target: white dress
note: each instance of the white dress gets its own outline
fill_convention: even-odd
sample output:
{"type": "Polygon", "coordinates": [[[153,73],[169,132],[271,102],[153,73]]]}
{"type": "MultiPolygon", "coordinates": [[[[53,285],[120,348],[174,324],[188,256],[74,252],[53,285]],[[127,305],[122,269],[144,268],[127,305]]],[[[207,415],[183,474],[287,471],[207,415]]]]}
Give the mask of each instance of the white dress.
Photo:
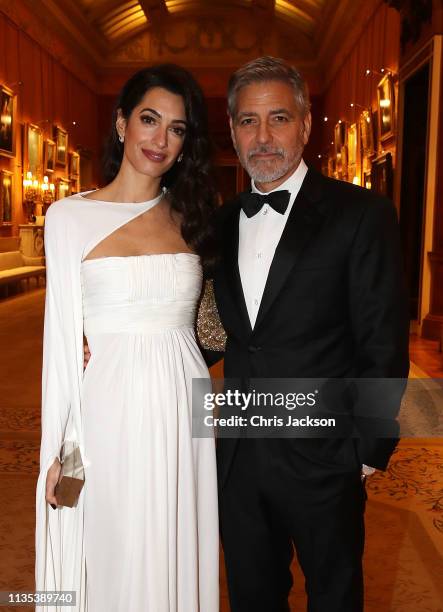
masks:
{"type": "MultiPolygon", "coordinates": [[[[218,527],[215,446],[214,438],[192,439],[191,399],[192,377],[209,377],[194,337],[194,317],[202,276],[199,258],[191,254],[172,254],[82,261],[105,238],[157,204],[162,196],[138,204],[103,202],[76,194],[52,204],[44,220],[47,274],[42,383],[42,431],[39,475],[36,488],[36,591],[75,591],[76,601],[71,612],[217,612],[219,608],[218,587],[218,527]],[[51,509],[45,498],[46,473],[59,453],[64,439],[77,441],[85,468],[85,484],[75,507],[51,509]],[[85,330],[93,356],[83,372],[83,334],[85,330]]],[[[36,604],[36,612],[63,612],[65,605],[36,604]]]]}
{"type": "Polygon", "coordinates": [[[185,253],[126,257],[111,257],[83,261],[81,268],[84,322],[84,328],[92,356],[85,372],[82,395],[82,412],[85,449],[89,464],[85,474],[84,513],[87,610],[91,612],[215,612],[218,608],[218,527],[214,439],[192,439],[191,379],[208,377],[208,371],[195,341],[194,328],[197,301],[201,290],[202,274],[198,256],[185,253]]]}

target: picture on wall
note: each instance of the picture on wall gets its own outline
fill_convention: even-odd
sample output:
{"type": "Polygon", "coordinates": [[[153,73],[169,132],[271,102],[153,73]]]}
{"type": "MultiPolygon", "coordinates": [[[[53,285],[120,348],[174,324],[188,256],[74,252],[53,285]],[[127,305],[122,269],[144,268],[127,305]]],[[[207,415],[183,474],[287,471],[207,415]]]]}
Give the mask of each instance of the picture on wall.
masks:
{"type": "Polygon", "coordinates": [[[348,132],[348,180],[351,182],[360,181],[360,144],[358,136],[358,126],[356,122],[350,125],[348,132]]]}
{"type": "Polygon", "coordinates": [[[75,177],[79,176],[80,166],[80,157],[78,153],[74,152],[72,152],[70,158],[70,175],[74,177],[75,177]]]}
{"type": "Polygon", "coordinates": [[[371,170],[370,170],[363,172],[363,186],[367,189],[371,190],[372,186],[371,179],[371,170]]]}
{"type": "Polygon", "coordinates": [[[16,100],[13,91],[5,86],[0,85],[0,155],[9,157],[13,157],[15,154],[15,128],[16,118],[15,105],[16,100]]]}
{"type": "Polygon", "coordinates": [[[7,225],[12,223],[12,201],[13,187],[12,183],[13,179],[13,175],[11,171],[2,170],[0,173],[0,225],[5,224],[7,225]]]}
{"type": "Polygon", "coordinates": [[[55,126],[54,135],[56,146],[56,165],[66,167],[67,161],[68,133],[65,130],[58,126],[55,126]]]}
{"type": "Polygon", "coordinates": [[[373,120],[372,114],[370,110],[366,110],[361,113],[359,122],[360,126],[361,147],[365,155],[368,156],[374,153],[375,149],[373,120]]]}
{"type": "Polygon", "coordinates": [[[386,74],[377,86],[378,106],[378,133],[380,141],[384,141],[394,135],[394,117],[395,113],[394,102],[394,88],[392,76],[391,74],[386,74]]]}
{"type": "Polygon", "coordinates": [[[56,200],[58,200],[67,197],[71,195],[71,184],[69,180],[65,178],[58,178],[56,182],[56,200]]]}
{"type": "Polygon", "coordinates": [[[56,143],[52,140],[48,139],[45,143],[44,164],[44,174],[50,174],[54,172],[55,168],[56,143]]]}
{"type": "Polygon", "coordinates": [[[387,153],[372,161],[371,184],[371,189],[372,189],[379,194],[392,199],[393,195],[393,170],[392,157],[391,153],[387,153]]]}
{"type": "Polygon", "coordinates": [[[347,144],[347,122],[343,121],[339,121],[335,126],[334,131],[334,142],[335,154],[340,157],[342,147],[347,144]]]}
{"type": "Polygon", "coordinates": [[[42,165],[42,152],[43,147],[42,132],[41,128],[32,124],[26,124],[25,129],[25,172],[32,172],[33,176],[41,171],[42,165]]]}

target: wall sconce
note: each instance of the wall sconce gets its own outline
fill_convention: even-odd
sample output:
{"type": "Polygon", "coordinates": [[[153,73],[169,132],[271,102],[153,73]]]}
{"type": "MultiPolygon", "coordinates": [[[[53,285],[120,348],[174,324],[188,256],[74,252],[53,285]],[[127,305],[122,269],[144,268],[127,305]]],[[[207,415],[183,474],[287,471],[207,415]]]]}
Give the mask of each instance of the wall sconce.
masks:
{"type": "Polygon", "coordinates": [[[376,76],[383,77],[389,74],[393,76],[396,76],[397,74],[396,72],[388,68],[381,68],[380,71],[369,69],[369,68],[365,70],[365,76],[378,75],[376,76]]]}
{"type": "Polygon", "coordinates": [[[42,213],[45,214],[50,205],[54,201],[55,193],[55,186],[53,183],[49,183],[49,180],[47,176],[43,176],[43,182],[40,186],[41,192],[41,199],[43,207],[42,213]]]}

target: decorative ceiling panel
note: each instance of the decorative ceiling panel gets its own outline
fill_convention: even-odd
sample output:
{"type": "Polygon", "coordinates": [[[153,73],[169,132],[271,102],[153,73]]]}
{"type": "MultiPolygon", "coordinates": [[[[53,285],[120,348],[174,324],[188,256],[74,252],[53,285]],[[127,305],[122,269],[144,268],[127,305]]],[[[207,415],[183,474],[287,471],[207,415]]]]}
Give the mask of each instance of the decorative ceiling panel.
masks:
{"type": "Polygon", "coordinates": [[[138,30],[140,27],[148,24],[147,18],[139,2],[135,0],[120,4],[116,9],[110,11],[99,20],[97,24],[104,35],[112,42],[121,37],[125,37],[134,30],[138,30]]]}

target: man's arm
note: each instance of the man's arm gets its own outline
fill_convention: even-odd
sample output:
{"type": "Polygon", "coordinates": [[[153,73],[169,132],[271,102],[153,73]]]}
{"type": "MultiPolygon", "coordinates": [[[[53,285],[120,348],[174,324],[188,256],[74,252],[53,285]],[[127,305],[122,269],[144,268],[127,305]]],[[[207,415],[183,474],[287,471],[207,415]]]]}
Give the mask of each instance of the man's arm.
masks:
{"type": "Polygon", "coordinates": [[[357,384],[359,396],[355,406],[355,422],[359,435],[358,451],[362,463],[384,470],[397,443],[398,427],[396,420],[409,369],[409,319],[407,294],[405,284],[396,211],[391,202],[383,198],[373,198],[364,211],[354,238],[349,260],[349,299],[355,350],[355,377],[361,379],[385,379],[378,382],[357,384]]]}

